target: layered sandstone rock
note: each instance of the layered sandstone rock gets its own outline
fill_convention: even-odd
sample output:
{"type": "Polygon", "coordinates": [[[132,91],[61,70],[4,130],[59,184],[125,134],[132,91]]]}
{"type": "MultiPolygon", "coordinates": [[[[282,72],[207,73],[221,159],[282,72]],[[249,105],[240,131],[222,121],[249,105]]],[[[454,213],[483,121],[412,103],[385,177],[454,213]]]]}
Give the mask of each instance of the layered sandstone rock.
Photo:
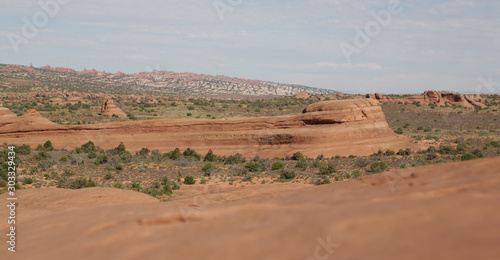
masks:
{"type": "Polygon", "coordinates": [[[58,129],[67,129],[66,127],[58,124],[54,123],[40,115],[35,109],[31,109],[23,115],[19,117],[15,116],[10,116],[3,118],[0,122],[0,132],[13,132],[26,133],[24,132],[33,133],[39,132],[52,131],[58,129]]]}
{"type": "Polygon", "coordinates": [[[311,96],[307,93],[305,92],[301,92],[294,95],[295,98],[303,99],[306,99],[310,97],[311,96]]]}
{"type": "Polygon", "coordinates": [[[2,104],[0,104],[0,118],[9,118],[16,117],[16,116],[11,110],[7,108],[2,106],[2,104]]]}
{"type": "Polygon", "coordinates": [[[114,104],[112,99],[110,98],[104,98],[101,108],[101,115],[104,116],[111,117],[114,115],[118,116],[119,117],[126,117],[127,115],[119,108],[115,105],[114,104]]]}
{"type": "Polygon", "coordinates": [[[376,93],[374,94],[367,94],[366,97],[367,98],[377,99],[378,101],[383,102],[396,103],[398,102],[397,98],[389,97],[384,95],[380,93],[376,93]]]}
{"type": "MultiPolygon", "coordinates": [[[[357,99],[320,102],[309,106],[302,113],[275,117],[210,119],[167,119],[105,123],[77,126],[73,125],[41,124],[34,126],[30,124],[20,132],[14,127],[0,127],[0,138],[10,143],[23,143],[35,146],[48,140],[52,141],[54,147],[72,149],[88,141],[92,141],[104,149],[114,148],[122,141],[131,152],[146,147],[164,152],[172,150],[177,147],[184,149],[189,147],[203,154],[212,149],[217,155],[228,155],[240,153],[247,157],[258,155],[265,157],[284,157],[298,151],[312,157],[322,154],[326,156],[343,155],[367,155],[379,150],[407,148],[418,149],[423,147],[410,138],[396,134],[389,128],[378,101],[373,99],[357,99]]],[[[26,118],[14,119],[12,124],[21,125],[26,118]]]]}

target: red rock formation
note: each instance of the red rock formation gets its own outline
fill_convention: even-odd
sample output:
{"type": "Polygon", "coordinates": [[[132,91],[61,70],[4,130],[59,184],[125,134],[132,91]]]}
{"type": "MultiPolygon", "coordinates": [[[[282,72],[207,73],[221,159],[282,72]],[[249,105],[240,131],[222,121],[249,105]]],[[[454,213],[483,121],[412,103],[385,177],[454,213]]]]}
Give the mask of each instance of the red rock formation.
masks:
{"type": "Polygon", "coordinates": [[[115,105],[114,104],[112,99],[110,98],[104,98],[101,108],[101,115],[104,116],[111,117],[114,115],[118,116],[119,117],[126,117],[127,115],[119,108],[115,105]]]}
{"type": "Polygon", "coordinates": [[[294,95],[295,98],[306,99],[310,97],[311,96],[307,93],[305,92],[301,92],[294,95]]]}
{"type": "Polygon", "coordinates": [[[42,116],[35,110],[31,109],[23,115],[19,117],[15,116],[15,117],[10,116],[6,118],[2,118],[0,122],[0,128],[5,132],[21,132],[19,133],[28,132],[35,132],[51,130],[58,129],[65,129],[64,126],[59,125],[50,121],[42,116]]]}
{"type": "Polygon", "coordinates": [[[9,109],[5,107],[3,107],[0,103],[0,118],[4,119],[2,118],[16,117],[16,115],[9,109]]]}
{"type": "Polygon", "coordinates": [[[482,99],[478,94],[477,96],[471,95],[465,95],[457,93],[446,91],[426,91],[422,94],[415,95],[405,98],[398,98],[388,97],[384,95],[379,93],[374,94],[367,94],[365,98],[374,98],[382,102],[394,103],[401,102],[419,102],[423,104],[428,104],[432,103],[438,105],[438,106],[453,105],[461,106],[469,108],[480,107],[484,107],[486,106],[477,100],[482,99]]]}
{"type": "MultiPolygon", "coordinates": [[[[228,155],[240,153],[247,157],[252,157],[257,154],[263,157],[283,157],[300,151],[309,156],[317,156],[321,154],[326,156],[343,155],[367,155],[379,150],[407,148],[418,149],[423,147],[410,138],[395,134],[388,126],[378,101],[371,99],[328,101],[311,105],[305,109],[304,113],[273,117],[250,118],[204,119],[165,119],[94,124],[92,125],[72,126],[53,124],[41,129],[39,124],[32,132],[25,128],[21,133],[14,127],[0,127],[0,138],[10,143],[23,143],[35,146],[51,139],[54,147],[72,149],[90,140],[104,149],[114,148],[122,141],[130,151],[137,151],[144,147],[164,152],[172,150],[177,147],[184,149],[189,147],[205,154],[210,148],[218,155],[228,155]]],[[[23,124],[23,120],[12,120],[17,124],[23,124]]]]}

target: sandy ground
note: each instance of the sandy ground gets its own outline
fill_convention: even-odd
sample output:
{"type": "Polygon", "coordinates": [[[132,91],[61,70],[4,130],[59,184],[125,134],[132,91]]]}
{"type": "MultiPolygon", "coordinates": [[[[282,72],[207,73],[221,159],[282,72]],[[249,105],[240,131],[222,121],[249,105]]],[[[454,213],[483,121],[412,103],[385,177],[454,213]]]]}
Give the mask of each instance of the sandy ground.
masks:
{"type": "MultiPolygon", "coordinates": [[[[346,259],[500,259],[500,157],[464,162],[434,165],[388,172],[324,186],[313,186],[293,183],[228,187],[195,185],[185,190],[186,196],[165,203],[137,192],[103,188],[95,188],[79,190],[45,189],[22,190],[18,192],[17,253],[8,252],[5,242],[0,254],[0,259],[346,259]]],[[[7,219],[7,207],[0,207],[0,217],[7,219]]],[[[6,221],[1,221],[0,232],[7,232],[6,221]]],[[[6,194],[0,196],[0,200],[6,202],[6,194]]]]}

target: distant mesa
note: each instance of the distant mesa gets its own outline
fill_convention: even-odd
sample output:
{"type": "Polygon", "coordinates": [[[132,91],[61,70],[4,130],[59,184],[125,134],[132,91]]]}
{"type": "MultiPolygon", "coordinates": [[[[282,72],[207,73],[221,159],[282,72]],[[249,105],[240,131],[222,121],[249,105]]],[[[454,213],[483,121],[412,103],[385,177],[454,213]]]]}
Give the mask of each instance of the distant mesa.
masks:
{"type": "Polygon", "coordinates": [[[454,105],[460,106],[468,108],[480,107],[483,108],[487,106],[480,102],[484,99],[479,95],[463,95],[463,94],[446,91],[426,91],[422,94],[419,94],[408,97],[390,97],[379,93],[371,94],[367,94],[365,98],[371,98],[379,100],[380,102],[387,103],[409,102],[411,103],[415,102],[419,102],[423,104],[434,104],[439,106],[454,105]]]}
{"type": "Polygon", "coordinates": [[[101,108],[101,115],[104,116],[111,117],[114,115],[115,115],[122,118],[127,116],[122,110],[115,105],[112,99],[113,98],[104,98],[103,101],[101,108]]]}

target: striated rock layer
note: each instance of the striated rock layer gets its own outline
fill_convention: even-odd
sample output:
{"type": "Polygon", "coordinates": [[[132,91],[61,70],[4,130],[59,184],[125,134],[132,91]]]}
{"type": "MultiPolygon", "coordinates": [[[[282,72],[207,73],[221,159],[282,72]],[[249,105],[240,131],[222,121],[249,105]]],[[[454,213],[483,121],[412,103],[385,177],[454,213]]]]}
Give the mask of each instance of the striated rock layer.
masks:
{"type": "Polygon", "coordinates": [[[254,118],[197,119],[168,119],[105,123],[90,125],[74,126],[60,125],[48,122],[35,111],[29,111],[25,116],[3,120],[0,125],[0,138],[5,142],[36,146],[43,143],[47,140],[51,140],[55,148],[73,149],[90,140],[103,149],[115,148],[122,141],[130,151],[136,151],[144,147],[165,152],[178,147],[182,149],[191,148],[205,154],[211,148],[217,155],[228,155],[238,153],[251,157],[257,154],[264,157],[285,156],[300,151],[309,156],[316,156],[322,154],[326,156],[343,155],[364,155],[387,149],[397,150],[401,148],[421,149],[424,144],[417,144],[410,138],[396,134],[389,128],[378,101],[373,99],[357,99],[320,102],[311,105],[304,109],[303,113],[283,116],[254,118]],[[40,122],[35,124],[29,122],[40,122]]]}
{"type": "Polygon", "coordinates": [[[0,104],[0,118],[4,118],[15,117],[17,116],[9,109],[2,106],[2,104],[0,104]]]}
{"type": "MultiPolygon", "coordinates": [[[[282,187],[291,187],[295,183],[239,186],[239,193],[256,194],[253,198],[231,199],[235,186],[227,184],[183,185],[180,191],[195,187],[212,187],[196,194],[189,199],[177,199],[162,203],[141,193],[107,188],[96,188],[77,190],[49,189],[25,189],[18,191],[19,205],[16,233],[19,241],[15,255],[6,249],[0,250],[0,259],[192,259],[235,259],[244,260],[267,259],[271,260],[310,259],[403,259],[408,260],[437,259],[446,260],[499,259],[500,199],[500,157],[472,161],[416,167],[366,176],[339,183],[284,191],[282,187]]],[[[8,221],[1,221],[0,228],[7,235],[8,221]]],[[[8,207],[2,206],[0,215],[8,216],[8,207]]],[[[6,201],[7,193],[0,195],[0,200],[6,201]]]]}

